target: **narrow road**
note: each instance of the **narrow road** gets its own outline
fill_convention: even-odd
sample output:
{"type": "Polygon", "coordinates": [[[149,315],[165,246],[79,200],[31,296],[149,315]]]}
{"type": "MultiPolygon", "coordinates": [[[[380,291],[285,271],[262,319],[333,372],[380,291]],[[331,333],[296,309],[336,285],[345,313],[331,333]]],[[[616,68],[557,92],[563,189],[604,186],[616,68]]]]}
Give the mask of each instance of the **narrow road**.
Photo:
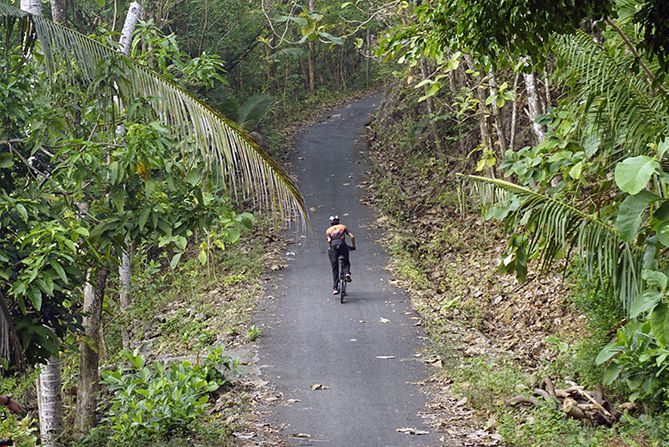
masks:
{"type": "Polygon", "coordinates": [[[264,327],[259,347],[260,367],[267,379],[275,382],[285,398],[275,409],[276,424],[285,424],[283,435],[289,445],[339,446],[343,447],[412,446],[438,446],[436,434],[410,435],[398,432],[401,427],[429,431],[418,414],[425,409],[426,398],[414,383],[428,376],[426,368],[415,356],[421,345],[422,331],[416,325],[416,318],[404,293],[388,284],[392,277],[384,268],[388,257],[375,240],[384,237],[383,230],[376,227],[374,211],[359,202],[365,190],[355,186],[369,178],[370,167],[365,152],[364,126],[382,96],[376,95],[352,103],[331,113],[328,120],[311,128],[299,141],[292,160],[293,169],[309,205],[317,210],[312,213],[314,233],[290,246],[286,262],[289,266],[278,275],[279,288],[261,304],[257,321],[264,327]],[[359,250],[351,252],[353,281],[349,286],[349,295],[344,305],[331,292],[331,275],[324,235],[330,214],[337,214],[356,236],[359,250]],[[325,389],[311,390],[314,384],[324,385],[325,389]],[[299,433],[308,434],[310,438],[292,436],[299,433]]]}

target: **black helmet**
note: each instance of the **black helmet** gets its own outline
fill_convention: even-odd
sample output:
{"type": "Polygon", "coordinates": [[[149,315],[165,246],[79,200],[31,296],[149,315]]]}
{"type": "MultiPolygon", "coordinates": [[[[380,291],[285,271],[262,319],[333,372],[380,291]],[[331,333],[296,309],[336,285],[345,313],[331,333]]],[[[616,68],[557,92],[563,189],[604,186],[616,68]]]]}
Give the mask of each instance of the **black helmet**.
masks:
{"type": "Polygon", "coordinates": [[[335,225],[339,223],[339,219],[338,215],[334,215],[329,217],[329,221],[330,225],[335,225]]]}

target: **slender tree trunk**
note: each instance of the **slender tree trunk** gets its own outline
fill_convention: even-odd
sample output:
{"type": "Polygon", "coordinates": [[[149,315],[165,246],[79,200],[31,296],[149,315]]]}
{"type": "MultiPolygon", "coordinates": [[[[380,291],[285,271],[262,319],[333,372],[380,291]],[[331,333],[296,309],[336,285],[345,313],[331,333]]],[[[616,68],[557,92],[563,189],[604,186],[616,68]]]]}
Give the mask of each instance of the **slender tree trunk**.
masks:
{"type": "Polygon", "coordinates": [[[99,364],[100,328],[102,316],[102,307],[109,270],[105,268],[100,268],[97,273],[95,286],[87,283],[84,290],[84,304],[83,311],[85,316],[83,321],[84,331],[84,339],[79,343],[80,355],[80,370],[77,394],[77,408],[75,424],[76,431],[81,435],[86,434],[95,423],[99,382],[99,364]]]}
{"type": "Polygon", "coordinates": [[[536,121],[541,113],[540,102],[536,86],[536,82],[534,73],[524,73],[524,79],[527,93],[528,113],[531,124],[532,130],[538,143],[542,142],[545,137],[545,132],[542,126],[536,121]]]}
{"type": "Polygon", "coordinates": [[[367,27],[366,34],[366,39],[365,60],[365,84],[366,88],[369,88],[370,79],[371,65],[371,42],[370,31],[367,27]]]}
{"type": "Polygon", "coordinates": [[[120,41],[120,48],[122,53],[126,55],[130,54],[132,42],[132,36],[136,27],[137,21],[139,20],[142,9],[140,4],[136,2],[132,2],[129,6],[128,12],[122,29],[120,41]]]}
{"type": "Polygon", "coordinates": [[[518,105],[521,100],[521,95],[518,90],[518,86],[520,74],[519,71],[515,73],[513,85],[514,99],[512,106],[510,133],[509,147],[511,150],[515,150],[515,140],[517,124],[517,115],[518,105]]]}
{"type": "MultiPolygon", "coordinates": [[[[444,152],[442,143],[437,126],[434,120],[434,103],[432,98],[428,97],[425,101],[430,121],[430,130],[432,134],[432,139],[435,146],[435,153],[438,158],[443,158],[444,152]]],[[[429,75],[427,67],[427,63],[424,57],[421,57],[420,64],[421,72],[423,80],[427,79],[429,75]]]]}
{"type": "Polygon", "coordinates": [[[52,20],[58,24],[65,25],[66,23],[65,4],[65,0],[50,0],[52,20]]]}
{"type": "MultiPolygon", "coordinates": [[[[309,93],[313,94],[315,91],[316,67],[315,42],[308,42],[308,87],[309,93]]],[[[312,13],[316,10],[315,4],[315,0],[309,0],[309,12],[312,13]]]]}
{"type": "MultiPolygon", "coordinates": [[[[483,78],[479,75],[474,77],[474,80],[477,84],[476,89],[479,111],[479,123],[481,138],[481,144],[486,147],[493,149],[494,145],[492,138],[492,134],[489,122],[489,114],[485,104],[486,96],[486,92],[483,83],[483,78]]],[[[473,61],[469,55],[465,55],[465,59],[471,70],[476,72],[476,68],[473,61]]]]}
{"type": "MultiPolygon", "coordinates": [[[[127,249],[122,252],[121,257],[121,262],[119,266],[120,289],[119,294],[119,300],[122,312],[125,314],[131,303],[131,298],[130,294],[131,288],[132,254],[133,248],[130,241],[126,239],[126,245],[127,249]]],[[[129,57],[133,35],[142,10],[141,5],[136,2],[132,2],[129,6],[119,43],[122,52],[129,57]]],[[[127,349],[130,344],[129,332],[123,332],[123,346],[127,349]]],[[[124,128],[120,125],[117,129],[117,134],[124,134],[124,128]]],[[[122,106],[119,101],[119,110],[122,106]]]]}
{"type": "Polygon", "coordinates": [[[267,83],[268,87],[268,91],[271,96],[276,96],[277,92],[277,81],[276,64],[274,61],[275,48],[275,43],[276,37],[274,33],[270,31],[269,41],[269,45],[266,46],[266,53],[268,73],[268,79],[267,83]]]}
{"type": "MultiPolygon", "coordinates": [[[[507,151],[507,144],[505,132],[505,127],[502,114],[497,105],[496,101],[493,101],[491,105],[494,118],[494,124],[498,138],[500,153],[498,158],[500,159],[507,151]]],[[[491,95],[496,96],[498,93],[498,87],[494,73],[491,71],[489,75],[489,83],[491,95]]]]}
{"type": "Polygon", "coordinates": [[[41,0],[21,0],[20,5],[21,9],[24,11],[34,15],[41,16],[42,14],[42,5],[41,0]]]}
{"type": "Polygon", "coordinates": [[[42,366],[39,377],[37,380],[38,390],[38,401],[40,428],[41,445],[44,447],[57,447],[63,432],[63,415],[61,391],[62,384],[61,375],[61,365],[59,355],[54,355],[42,366]]]}
{"type": "Polygon", "coordinates": [[[547,70],[544,76],[544,81],[545,99],[546,103],[545,112],[546,114],[551,106],[552,102],[550,91],[550,87],[548,75],[547,70]]]}

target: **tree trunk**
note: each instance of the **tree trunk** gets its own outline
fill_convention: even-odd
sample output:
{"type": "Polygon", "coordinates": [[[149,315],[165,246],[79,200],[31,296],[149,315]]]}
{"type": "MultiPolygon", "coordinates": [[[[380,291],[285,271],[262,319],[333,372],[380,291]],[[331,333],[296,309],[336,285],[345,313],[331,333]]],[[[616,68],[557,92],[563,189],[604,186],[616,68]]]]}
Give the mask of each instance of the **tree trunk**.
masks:
{"type": "MultiPolygon", "coordinates": [[[[502,114],[497,105],[496,101],[493,101],[491,105],[494,118],[494,124],[498,138],[499,147],[500,151],[498,159],[501,159],[508,149],[505,132],[505,128],[502,114]]],[[[490,95],[496,96],[498,93],[498,87],[494,73],[491,70],[489,77],[490,95]]]]}
{"type": "Polygon", "coordinates": [[[371,42],[370,31],[367,27],[366,34],[366,46],[364,56],[365,54],[365,88],[369,88],[370,79],[371,65],[371,42]]]}
{"type": "MultiPolygon", "coordinates": [[[[315,91],[316,65],[315,46],[315,42],[308,42],[308,87],[309,93],[313,94],[315,91]]],[[[315,0],[309,0],[309,13],[315,12],[315,0]]]]}
{"type": "MultiPolygon", "coordinates": [[[[119,267],[120,289],[119,294],[119,300],[122,312],[125,314],[131,303],[130,293],[131,287],[131,274],[132,266],[131,262],[132,252],[132,245],[130,241],[126,240],[127,249],[122,252],[121,259],[121,263],[119,267]]],[[[132,42],[132,38],[141,12],[141,4],[134,2],[130,4],[126,17],[119,42],[122,52],[129,57],[132,42]]],[[[130,343],[129,332],[123,332],[123,346],[127,349],[130,343]]],[[[117,134],[124,134],[123,126],[117,127],[117,134]]],[[[119,100],[119,110],[122,107],[119,100]]]]}
{"type": "MultiPolygon", "coordinates": [[[[118,270],[120,283],[119,300],[121,311],[124,317],[127,317],[127,313],[128,309],[132,303],[132,299],[130,294],[131,288],[131,270],[132,272],[131,254],[133,249],[130,241],[126,240],[127,250],[122,251],[121,260],[118,270]]],[[[131,336],[131,331],[123,331],[122,336],[123,349],[129,349],[131,336]]]]}
{"type": "Polygon", "coordinates": [[[518,86],[520,74],[519,72],[516,72],[514,78],[513,86],[514,100],[512,107],[510,134],[509,147],[512,151],[515,150],[515,140],[517,124],[517,115],[518,105],[521,100],[521,95],[518,90],[518,86]]]}
{"type": "Polygon", "coordinates": [[[65,4],[65,0],[50,0],[51,10],[51,14],[53,22],[61,25],[65,25],[66,23],[65,4]]]}
{"type": "Polygon", "coordinates": [[[541,143],[545,137],[545,132],[542,126],[536,121],[541,113],[540,102],[537,91],[534,73],[525,73],[524,78],[526,87],[529,116],[531,123],[532,130],[538,143],[541,143]]]}
{"type": "Polygon", "coordinates": [[[271,96],[276,96],[277,92],[277,82],[276,63],[274,59],[276,40],[275,34],[271,31],[269,38],[269,45],[266,45],[266,54],[268,74],[268,78],[267,83],[268,87],[268,91],[271,96]]]}
{"type": "MultiPolygon", "coordinates": [[[[474,77],[474,79],[477,84],[476,89],[479,111],[479,123],[481,138],[481,144],[486,147],[493,149],[494,147],[489,121],[489,114],[485,105],[486,95],[485,89],[483,86],[483,78],[479,75],[474,77]]],[[[465,59],[471,70],[476,72],[476,68],[472,59],[469,55],[465,55],[465,59]]]]}
{"type": "Polygon", "coordinates": [[[42,5],[41,0],[20,0],[20,8],[24,11],[37,16],[42,16],[42,5]]]}
{"type": "Polygon", "coordinates": [[[88,282],[84,290],[83,324],[84,328],[84,338],[80,343],[80,371],[77,394],[77,408],[75,424],[77,432],[82,435],[87,433],[94,424],[97,402],[99,375],[98,369],[99,363],[100,328],[102,316],[102,309],[107,277],[109,272],[108,268],[101,268],[97,271],[95,288],[88,282]]]}
{"type": "Polygon", "coordinates": [[[54,355],[42,366],[39,377],[37,381],[38,389],[38,402],[40,429],[41,445],[45,447],[55,447],[61,444],[59,442],[63,432],[63,411],[61,393],[61,365],[59,355],[54,355]]]}
{"type": "Polygon", "coordinates": [[[119,40],[121,52],[126,55],[130,54],[132,42],[132,37],[138,20],[139,20],[142,9],[140,4],[136,2],[132,2],[129,6],[128,12],[122,29],[120,41],[119,40]]]}
{"type": "MultiPolygon", "coordinates": [[[[433,143],[435,147],[435,153],[438,158],[443,158],[444,155],[443,146],[440,138],[438,129],[434,120],[434,105],[433,100],[430,96],[425,100],[427,111],[429,116],[430,122],[430,129],[432,136],[433,143]]],[[[424,80],[428,78],[427,62],[426,62],[424,57],[421,57],[420,64],[422,79],[424,80]]]]}

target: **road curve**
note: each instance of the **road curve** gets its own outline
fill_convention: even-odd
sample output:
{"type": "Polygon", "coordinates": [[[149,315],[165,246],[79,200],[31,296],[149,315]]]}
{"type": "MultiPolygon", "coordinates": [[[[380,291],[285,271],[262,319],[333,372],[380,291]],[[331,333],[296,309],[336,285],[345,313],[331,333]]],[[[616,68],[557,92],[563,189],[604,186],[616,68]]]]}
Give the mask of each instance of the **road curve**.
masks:
{"type": "Polygon", "coordinates": [[[261,302],[256,320],[264,329],[259,344],[259,364],[265,378],[274,382],[285,399],[275,407],[273,422],[284,426],[282,433],[288,445],[303,445],[349,447],[404,446],[438,446],[436,434],[410,435],[396,431],[402,427],[431,431],[417,414],[425,409],[426,398],[414,383],[428,376],[426,368],[414,355],[420,350],[422,333],[405,294],[388,284],[392,277],[384,268],[388,257],[376,241],[384,236],[383,229],[376,228],[374,211],[359,201],[365,191],[356,185],[370,177],[364,135],[364,125],[381,99],[381,95],[373,95],[331,112],[327,120],[309,129],[298,142],[292,158],[292,166],[309,206],[317,210],[311,214],[314,232],[290,246],[286,256],[288,267],[277,275],[278,289],[267,293],[273,296],[261,302]],[[349,286],[349,296],[343,305],[331,292],[331,276],[324,236],[329,214],[337,214],[356,236],[359,250],[351,253],[353,281],[349,286]],[[311,390],[315,384],[323,385],[325,389],[311,390]],[[292,436],[299,433],[311,438],[292,436]]]}

